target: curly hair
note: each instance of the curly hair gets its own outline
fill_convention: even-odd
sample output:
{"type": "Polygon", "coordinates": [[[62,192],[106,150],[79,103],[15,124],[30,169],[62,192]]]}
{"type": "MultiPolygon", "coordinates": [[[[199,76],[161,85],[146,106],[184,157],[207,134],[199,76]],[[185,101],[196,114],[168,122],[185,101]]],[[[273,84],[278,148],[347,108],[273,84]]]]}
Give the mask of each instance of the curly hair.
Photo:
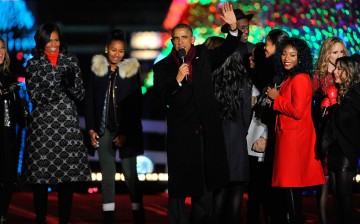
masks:
{"type": "MultiPolygon", "coordinates": [[[[252,84],[245,67],[242,62],[242,58],[240,52],[236,51],[229,57],[228,57],[224,63],[212,73],[212,77],[214,85],[215,96],[220,105],[220,114],[222,120],[237,120],[241,119],[241,108],[244,96],[244,91],[251,91],[252,84]]],[[[208,49],[213,49],[219,46],[223,43],[225,39],[220,37],[209,37],[204,43],[208,49]]]]}
{"type": "Polygon", "coordinates": [[[288,46],[290,46],[295,49],[297,50],[298,63],[292,68],[290,70],[286,71],[285,70],[283,66],[282,66],[284,74],[285,74],[291,77],[296,75],[300,73],[305,73],[309,75],[312,79],[313,73],[313,58],[310,47],[308,46],[307,42],[299,38],[291,37],[293,38],[290,38],[284,42],[283,47],[281,51],[283,52],[284,48],[288,46]]]}
{"type": "Polygon", "coordinates": [[[1,36],[0,39],[0,43],[1,41],[3,45],[4,43],[5,48],[5,52],[3,64],[2,63],[3,70],[5,73],[9,73],[10,71],[10,57],[9,55],[6,41],[1,36]]]}
{"type": "Polygon", "coordinates": [[[358,72],[359,72],[359,68],[360,64],[358,59],[357,61],[357,57],[344,56],[339,58],[336,61],[336,69],[340,68],[341,71],[346,73],[346,75],[343,79],[340,75],[341,82],[339,85],[338,99],[338,103],[340,103],[350,88],[352,86],[360,82],[360,78],[358,72]]]}
{"type": "Polygon", "coordinates": [[[338,37],[332,37],[325,39],[321,46],[319,56],[317,60],[315,68],[320,77],[322,77],[326,74],[328,70],[329,59],[332,50],[335,45],[335,44],[339,43],[343,46],[344,52],[344,56],[348,56],[348,52],[342,39],[338,37]]]}

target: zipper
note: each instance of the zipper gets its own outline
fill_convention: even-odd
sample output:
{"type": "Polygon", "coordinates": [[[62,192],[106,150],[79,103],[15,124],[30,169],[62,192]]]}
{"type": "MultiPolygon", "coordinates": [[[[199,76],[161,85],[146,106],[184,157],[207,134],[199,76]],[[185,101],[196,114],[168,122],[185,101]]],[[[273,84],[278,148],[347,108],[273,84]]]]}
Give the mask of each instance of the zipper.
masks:
{"type": "Polygon", "coordinates": [[[113,78],[112,88],[111,86],[112,90],[112,95],[113,105],[114,111],[114,115],[116,127],[117,130],[118,124],[117,118],[116,107],[116,103],[115,90],[115,86],[117,75],[117,71],[116,69],[114,80],[113,78]]]}
{"type": "Polygon", "coordinates": [[[112,83],[112,79],[111,79],[113,72],[111,72],[109,76],[109,83],[107,93],[107,100],[106,98],[107,104],[107,109],[105,122],[105,126],[107,126],[108,122],[108,114],[109,102],[111,91],[112,83]]]}

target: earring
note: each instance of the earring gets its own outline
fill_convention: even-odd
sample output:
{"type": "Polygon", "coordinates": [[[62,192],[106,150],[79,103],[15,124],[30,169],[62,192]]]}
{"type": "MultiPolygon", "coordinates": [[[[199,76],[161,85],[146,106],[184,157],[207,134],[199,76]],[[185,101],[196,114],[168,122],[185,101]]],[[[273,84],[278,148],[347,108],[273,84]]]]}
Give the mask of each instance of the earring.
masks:
{"type": "Polygon", "coordinates": [[[106,46],[105,48],[105,51],[104,51],[106,55],[108,53],[107,48],[106,46]]]}

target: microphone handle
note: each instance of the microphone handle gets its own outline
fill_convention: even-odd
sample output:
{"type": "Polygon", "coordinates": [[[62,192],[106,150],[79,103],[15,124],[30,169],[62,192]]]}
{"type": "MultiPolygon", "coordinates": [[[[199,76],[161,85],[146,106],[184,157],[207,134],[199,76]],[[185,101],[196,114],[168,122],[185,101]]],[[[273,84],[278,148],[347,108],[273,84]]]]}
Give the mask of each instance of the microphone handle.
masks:
{"type": "MultiPolygon", "coordinates": [[[[181,57],[182,61],[182,64],[185,63],[185,57],[181,57]]],[[[188,75],[185,75],[185,81],[188,81],[188,75]]]]}
{"type": "Polygon", "coordinates": [[[325,117],[327,110],[328,107],[325,107],[322,113],[322,117],[325,117]]]}
{"type": "Polygon", "coordinates": [[[182,64],[185,63],[185,57],[181,57],[182,61],[182,64]]]}

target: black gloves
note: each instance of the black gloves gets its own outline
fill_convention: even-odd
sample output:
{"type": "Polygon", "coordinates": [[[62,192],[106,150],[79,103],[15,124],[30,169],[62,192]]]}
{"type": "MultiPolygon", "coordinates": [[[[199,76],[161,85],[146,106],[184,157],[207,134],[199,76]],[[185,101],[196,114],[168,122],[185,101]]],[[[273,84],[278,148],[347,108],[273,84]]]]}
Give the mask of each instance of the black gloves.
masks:
{"type": "Polygon", "coordinates": [[[15,93],[19,91],[20,87],[19,88],[18,83],[13,83],[7,88],[0,88],[0,95],[3,95],[15,93]]]}
{"type": "Polygon", "coordinates": [[[65,87],[66,88],[73,87],[75,83],[75,77],[76,79],[74,68],[70,67],[67,67],[65,71],[61,74],[61,85],[65,87]]]}

